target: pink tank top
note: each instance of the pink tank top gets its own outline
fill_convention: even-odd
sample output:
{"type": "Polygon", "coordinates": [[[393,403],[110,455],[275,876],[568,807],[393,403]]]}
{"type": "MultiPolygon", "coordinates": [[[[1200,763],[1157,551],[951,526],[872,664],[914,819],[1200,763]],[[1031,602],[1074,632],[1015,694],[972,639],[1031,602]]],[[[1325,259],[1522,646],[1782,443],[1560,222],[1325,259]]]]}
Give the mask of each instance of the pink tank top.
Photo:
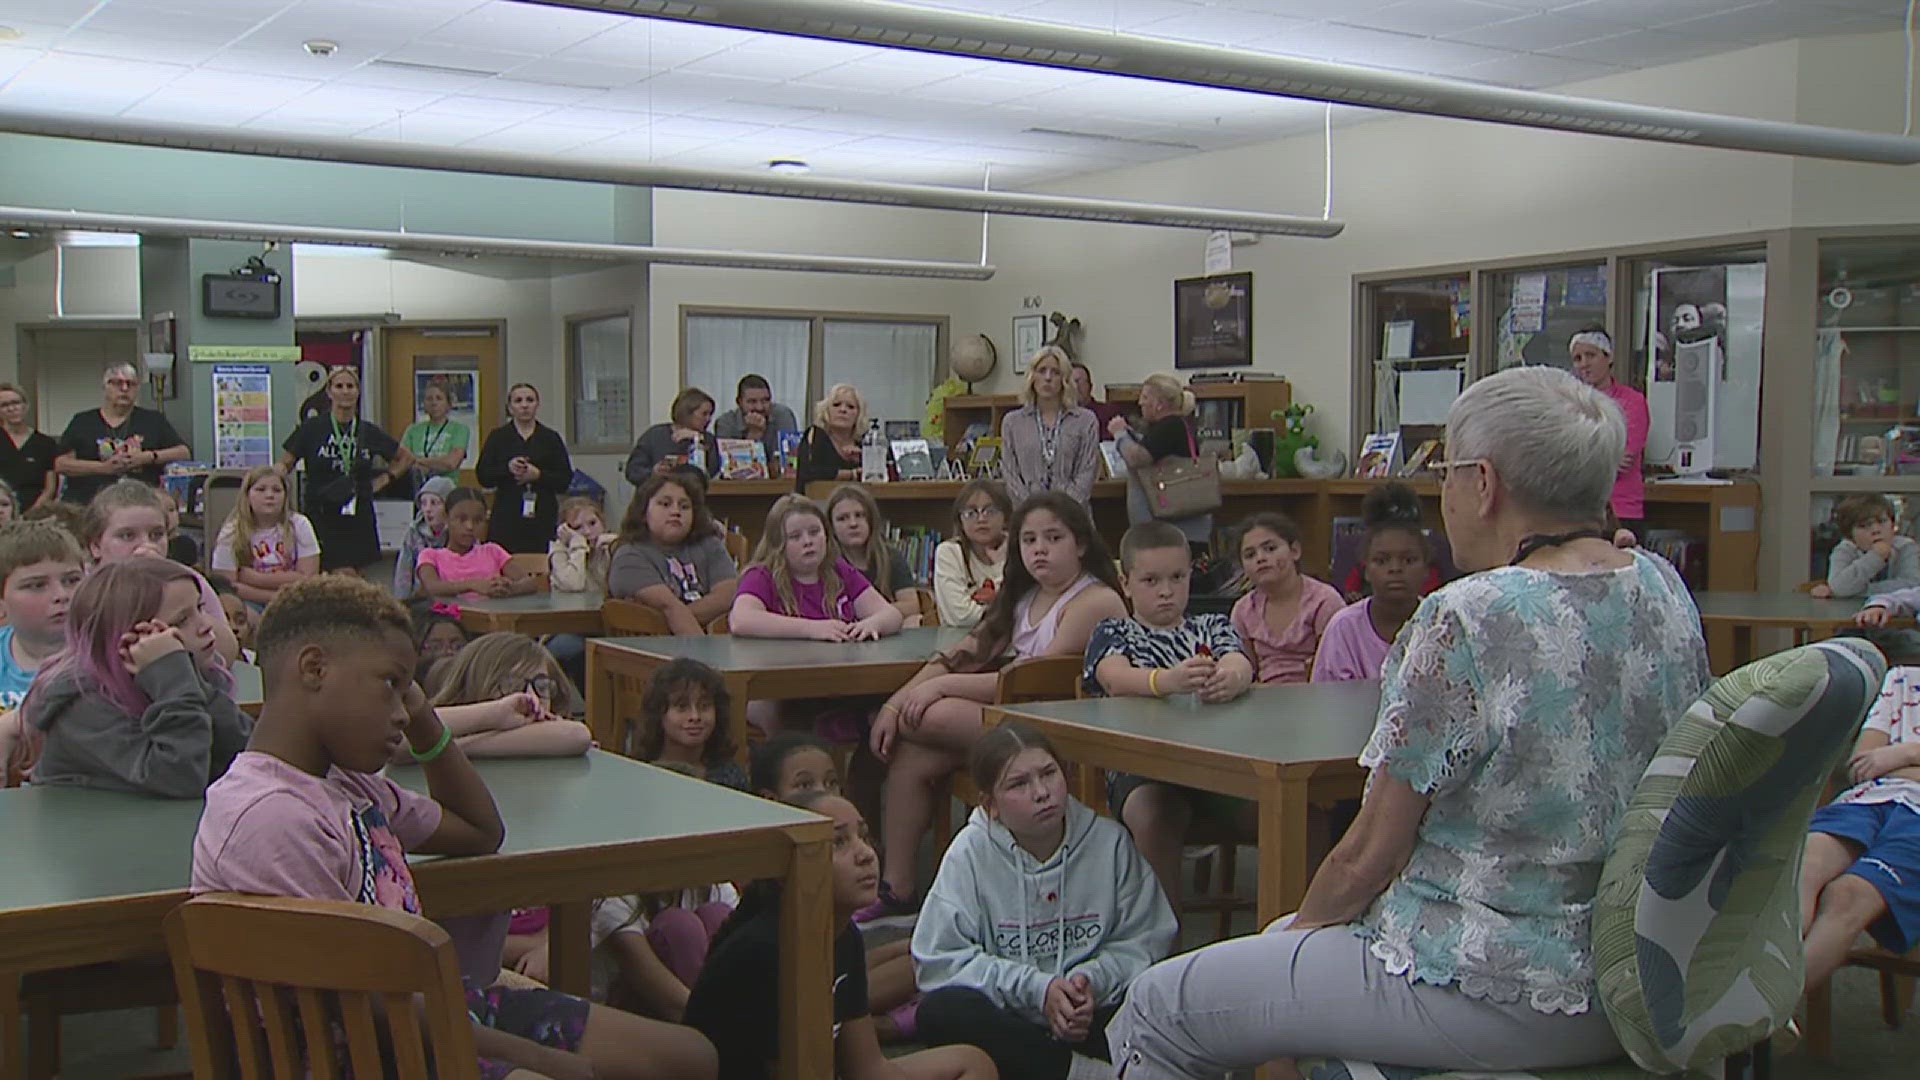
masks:
{"type": "Polygon", "coordinates": [[[1065,590],[1037,624],[1029,622],[1031,607],[1038,590],[1031,591],[1017,603],[1011,650],[1016,660],[1049,654],[1058,628],[1059,621],[1069,602],[1080,592],[1099,580],[1090,574],[1084,574],[1065,590]]]}

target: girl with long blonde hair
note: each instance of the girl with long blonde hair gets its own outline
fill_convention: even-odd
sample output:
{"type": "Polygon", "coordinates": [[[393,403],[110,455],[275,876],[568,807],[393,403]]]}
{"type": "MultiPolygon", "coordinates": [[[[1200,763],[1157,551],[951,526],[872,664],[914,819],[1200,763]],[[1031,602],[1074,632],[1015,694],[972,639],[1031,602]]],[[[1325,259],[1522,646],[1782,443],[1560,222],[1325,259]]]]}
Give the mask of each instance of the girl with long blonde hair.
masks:
{"type": "Polygon", "coordinates": [[[245,474],[238,502],[218,534],[210,554],[212,570],[228,575],[238,596],[259,611],[287,585],[310,577],[319,572],[321,549],[312,524],[305,515],[289,510],[286,478],[273,465],[260,465],[245,474]]]}

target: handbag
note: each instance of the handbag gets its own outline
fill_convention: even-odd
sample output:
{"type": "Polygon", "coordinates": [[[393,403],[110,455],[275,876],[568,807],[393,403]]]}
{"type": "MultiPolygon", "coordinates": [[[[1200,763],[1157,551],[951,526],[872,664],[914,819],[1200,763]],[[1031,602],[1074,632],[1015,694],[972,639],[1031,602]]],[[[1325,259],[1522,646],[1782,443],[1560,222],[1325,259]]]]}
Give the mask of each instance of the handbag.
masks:
{"type": "Polygon", "coordinates": [[[1152,517],[1161,520],[1180,520],[1212,512],[1222,505],[1218,459],[1213,453],[1202,454],[1198,451],[1191,426],[1184,421],[1191,456],[1187,458],[1168,457],[1154,463],[1130,470],[1140,485],[1152,517]]]}

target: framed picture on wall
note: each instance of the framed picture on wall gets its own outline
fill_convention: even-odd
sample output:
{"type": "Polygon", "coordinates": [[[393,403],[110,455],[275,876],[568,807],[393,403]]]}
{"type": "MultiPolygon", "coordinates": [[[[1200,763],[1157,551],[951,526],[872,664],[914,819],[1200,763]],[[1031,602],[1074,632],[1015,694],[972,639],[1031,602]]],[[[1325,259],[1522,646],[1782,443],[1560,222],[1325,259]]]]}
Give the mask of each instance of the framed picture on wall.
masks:
{"type": "Polygon", "coordinates": [[[1046,317],[1039,314],[1013,317],[1012,322],[1012,337],[1013,369],[1015,374],[1025,374],[1030,359],[1045,343],[1046,317]]]}
{"type": "Polygon", "coordinates": [[[1253,361],[1252,273],[1241,272],[1178,280],[1174,281],[1175,368],[1184,369],[1250,365],[1253,361]]]}

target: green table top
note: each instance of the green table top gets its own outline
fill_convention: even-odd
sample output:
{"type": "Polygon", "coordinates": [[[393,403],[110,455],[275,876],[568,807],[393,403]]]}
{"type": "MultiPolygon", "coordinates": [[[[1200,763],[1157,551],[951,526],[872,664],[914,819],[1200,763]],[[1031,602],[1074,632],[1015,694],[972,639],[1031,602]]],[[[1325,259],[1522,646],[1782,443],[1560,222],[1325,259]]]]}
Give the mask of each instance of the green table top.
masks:
{"type": "Polygon", "coordinates": [[[263,701],[263,686],[261,670],[254,664],[243,662],[232,665],[233,686],[232,695],[235,702],[243,707],[257,705],[263,701]]]}
{"type": "Polygon", "coordinates": [[[1711,619],[1769,621],[1810,620],[1816,622],[1849,622],[1866,602],[1866,598],[1842,599],[1817,599],[1803,593],[1759,593],[1706,591],[1693,594],[1693,600],[1702,617],[1711,619]]]}
{"type": "Polygon", "coordinates": [[[1011,716],[1027,715],[1114,733],[1167,742],[1277,764],[1355,760],[1363,750],[1375,724],[1380,692],[1378,682],[1260,685],[1233,702],[1211,705],[1188,705],[1169,700],[1137,697],[1112,697],[1006,706],[1011,716]]]}
{"type": "Polygon", "coordinates": [[[969,633],[965,628],[912,628],[874,642],[823,642],[793,639],[743,637],[734,635],[626,637],[593,639],[601,644],[668,659],[691,658],[722,672],[815,667],[830,668],[869,664],[927,661],[934,653],[953,648],[969,633]]]}
{"type": "MultiPolygon", "coordinates": [[[[0,895],[0,915],[5,911],[183,891],[189,886],[192,844],[202,809],[200,800],[167,800],[79,788],[30,786],[0,791],[0,895]]],[[[582,758],[493,760],[476,763],[497,801],[508,829],[501,854],[526,854],[781,826],[815,819],[813,814],[596,750],[582,758]]],[[[426,779],[418,768],[393,769],[399,783],[424,791],[426,779]]]]}
{"type": "Polygon", "coordinates": [[[604,604],[605,596],[597,591],[574,592],[553,591],[519,596],[457,600],[456,604],[463,612],[468,610],[498,614],[515,614],[599,611],[604,604]]]}

